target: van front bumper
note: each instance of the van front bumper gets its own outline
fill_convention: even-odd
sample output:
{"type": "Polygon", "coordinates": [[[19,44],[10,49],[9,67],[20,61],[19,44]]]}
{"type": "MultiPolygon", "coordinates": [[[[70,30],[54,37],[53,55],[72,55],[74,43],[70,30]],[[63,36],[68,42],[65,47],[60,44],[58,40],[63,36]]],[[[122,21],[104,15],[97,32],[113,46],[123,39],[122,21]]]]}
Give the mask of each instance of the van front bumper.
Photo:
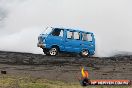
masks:
{"type": "Polygon", "coordinates": [[[46,44],[39,44],[38,42],[37,47],[44,48],[46,47],[46,44]]]}

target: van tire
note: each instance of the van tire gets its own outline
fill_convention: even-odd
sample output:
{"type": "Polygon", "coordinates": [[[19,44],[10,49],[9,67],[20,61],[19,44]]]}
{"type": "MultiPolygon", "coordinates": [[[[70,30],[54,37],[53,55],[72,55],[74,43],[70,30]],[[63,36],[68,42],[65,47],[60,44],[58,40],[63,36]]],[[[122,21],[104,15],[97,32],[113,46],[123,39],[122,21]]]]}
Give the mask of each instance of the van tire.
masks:
{"type": "Polygon", "coordinates": [[[57,47],[53,47],[49,50],[48,54],[51,56],[55,56],[58,55],[59,51],[57,47]]]}
{"type": "Polygon", "coordinates": [[[84,57],[88,57],[89,55],[89,54],[88,50],[82,50],[80,53],[81,56],[84,57]]]}

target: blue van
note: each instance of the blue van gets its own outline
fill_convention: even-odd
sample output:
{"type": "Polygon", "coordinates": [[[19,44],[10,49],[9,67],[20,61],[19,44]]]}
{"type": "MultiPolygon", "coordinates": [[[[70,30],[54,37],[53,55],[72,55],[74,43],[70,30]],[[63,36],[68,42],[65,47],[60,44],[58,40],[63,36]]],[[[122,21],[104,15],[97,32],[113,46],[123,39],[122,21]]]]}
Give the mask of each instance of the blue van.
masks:
{"type": "Polygon", "coordinates": [[[94,55],[95,49],[95,41],[94,34],[90,32],[87,32],[79,30],[72,29],[60,28],[55,28],[49,27],[43,32],[45,33],[40,34],[38,38],[38,42],[37,46],[43,49],[43,52],[47,55],[56,56],[58,53],[63,52],[68,52],[80,54],[81,56],[86,57],[84,56],[94,55]]]}

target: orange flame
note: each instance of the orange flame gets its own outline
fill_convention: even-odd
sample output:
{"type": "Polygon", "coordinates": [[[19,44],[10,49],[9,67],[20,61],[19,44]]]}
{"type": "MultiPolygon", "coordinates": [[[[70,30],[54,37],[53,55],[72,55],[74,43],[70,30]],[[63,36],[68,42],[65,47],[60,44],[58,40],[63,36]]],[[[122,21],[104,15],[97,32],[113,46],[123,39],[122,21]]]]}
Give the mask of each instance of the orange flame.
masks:
{"type": "Polygon", "coordinates": [[[88,75],[88,71],[84,71],[84,67],[82,67],[81,71],[83,79],[84,78],[88,78],[89,74],[88,75]]]}

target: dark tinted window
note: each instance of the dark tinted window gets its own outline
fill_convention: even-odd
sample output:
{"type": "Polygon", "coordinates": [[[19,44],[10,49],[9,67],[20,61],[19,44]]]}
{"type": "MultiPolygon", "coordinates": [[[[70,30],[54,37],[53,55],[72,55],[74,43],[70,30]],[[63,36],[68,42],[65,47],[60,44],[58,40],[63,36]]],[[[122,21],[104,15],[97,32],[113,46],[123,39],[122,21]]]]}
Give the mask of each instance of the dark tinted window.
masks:
{"type": "Polygon", "coordinates": [[[52,33],[53,36],[59,36],[63,37],[63,29],[55,28],[52,33]]]}

